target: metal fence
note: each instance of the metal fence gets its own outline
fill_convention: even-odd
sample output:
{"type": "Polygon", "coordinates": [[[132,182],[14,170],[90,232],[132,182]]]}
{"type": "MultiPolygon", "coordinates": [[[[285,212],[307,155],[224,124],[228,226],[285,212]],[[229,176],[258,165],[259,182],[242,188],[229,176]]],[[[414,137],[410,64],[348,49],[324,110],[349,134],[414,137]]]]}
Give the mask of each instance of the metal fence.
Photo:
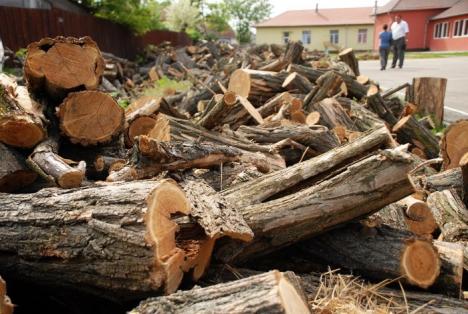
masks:
{"type": "Polygon", "coordinates": [[[190,44],[191,40],[185,33],[181,33],[168,31],[152,31],[140,36],[134,35],[128,28],[103,19],[97,18],[91,15],[78,14],[56,9],[47,10],[37,9],[29,9],[0,6],[0,37],[3,41],[3,45],[15,51],[21,48],[25,48],[31,42],[36,41],[44,37],[67,36],[73,36],[77,37],[86,36],[92,37],[97,43],[102,51],[109,52],[121,57],[132,59],[145,47],[149,44],[158,44],[164,41],[170,41],[176,46],[180,46],[190,44]]]}

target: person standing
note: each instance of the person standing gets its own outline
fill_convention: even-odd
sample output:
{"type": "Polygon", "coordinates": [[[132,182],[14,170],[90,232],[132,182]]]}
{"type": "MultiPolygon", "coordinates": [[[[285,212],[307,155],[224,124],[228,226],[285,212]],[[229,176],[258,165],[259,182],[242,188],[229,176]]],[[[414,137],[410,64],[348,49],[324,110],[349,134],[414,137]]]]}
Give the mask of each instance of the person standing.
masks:
{"type": "Polygon", "coordinates": [[[388,25],[386,24],[383,26],[383,30],[379,35],[380,42],[379,49],[380,56],[381,70],[385,70],[386,69],[388,57],[391,45],[392,37],[392,33],[388,31],[388,25]]]}
{"type": "Polygon", "coordinates": [[[395,15],[395,21],[392,23],[391,28],[393,44],[393,57],[392,68],[395,68],[397,62],[399,59],[399,68],[403,67],[404,58],[407,40],[407,35],[409,31],[408,23],[406,21],[402,20],[400,15],[395,15]]]}

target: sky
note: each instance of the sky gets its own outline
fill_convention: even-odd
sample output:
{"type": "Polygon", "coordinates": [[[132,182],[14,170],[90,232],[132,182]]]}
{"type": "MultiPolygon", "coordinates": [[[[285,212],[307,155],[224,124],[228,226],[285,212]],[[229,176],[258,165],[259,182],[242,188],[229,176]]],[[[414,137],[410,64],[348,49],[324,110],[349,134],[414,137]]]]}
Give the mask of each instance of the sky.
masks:
{"type": "MultiPolygon", "coordinates": [[[[273,9],[271,17],[278,15],[288,10],[315,9],[316,2],[320,8],[333,8],[356,7],[373,7],[375,4],[375,0],[311,0],[270,0],[270,3],[273,5],[273,9]]],[[[381,6],[389,2],[391,0],[378,0],[378,6],[381,6]]]]}

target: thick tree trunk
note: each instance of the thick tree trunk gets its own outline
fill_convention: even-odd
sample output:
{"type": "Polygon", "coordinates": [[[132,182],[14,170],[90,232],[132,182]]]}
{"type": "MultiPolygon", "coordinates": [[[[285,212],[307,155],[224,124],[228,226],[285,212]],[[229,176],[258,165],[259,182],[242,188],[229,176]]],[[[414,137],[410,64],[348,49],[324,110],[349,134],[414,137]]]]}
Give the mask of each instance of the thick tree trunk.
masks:
{"type": "Polygon", "coordinates": [[[413,98],[411,102],[417,105],[418,112],[424,115],[429,114],[434,118],[437,125],[442,125],[444,116],[444,102],[447,79],[443,78],[427,77],[418,77],[413,79],[412,89],[413,87],[413,98]]]}
{"type": "Polygon", "coordinates": [[[55,98],[64,98],[68,92],[86,89],[87,90],[94,90],[99,86],[104,70],[104,62],[99,49],[95,42],[89,37],[84,37],[79,39],[71,37],[57,37],[53,39],[49,38],[44,38],[29,45],[24,68],[24,74],[30,90],[38,93],[43,91],[55,98]]]}
{"type": "Polygon", "coordinates": [[[297,290],[299,288],[293,285],[285,274],[275,271],[266,273],[226,283],[179,292],[165,297],[147,299],[129,313],[134,314],[146,314],[199,313],[243,313],[247,314],[262,313],[268,313],[277,314],[281,313],[290,314],[302,314],[311,313],[307,304],[302,298],[303,291],[297,290]]]}
{"type": "Polygon", "coordinates": [[[27,167],[25,162],[25,158],[11,148],[1,143],[0,144],[0,192],[13,192],[31,184],[36,180],[37,174],[27,167]]]}
{"type": "Polygon", "coordinates": [[[26,88],[22,86],[18,86],[15,80],[5,74],[0,73],[0,141],[8,145],[24,148],[31,148],[44,139],[47,135],[45,123],[46,121],[42,111],[42,106],[40,105],[30,97],[26,88]]]}
{"type": "MultiPolygon", "coordinates": [[[[198,225],[182,217],[176,219],[180,220],[180,226],[170,218],[175,214],[190,215],[192,204],[173,180],[147,180],[128,183],[104,184],[67,191],[56,189],[45,189],[33,194],[4,195],[0,197],[0,268],[16,276],[50,285],[65,285],[102,294],[107,291],[109,297],[132,298],[162,290],[169,294],[177,290],[184,273],[195,267],[197,274],[202,274],[208,263],[207,254],[213,247],[215,239],[210,237],[211,231],[205,235],[198,225]]],[[[238,239],[244,239],[250,235],[247,225],[237,234],[241,226],[240,219],[234,229],[232,225],[222,227],[224,221],[233,221],[235,212],[231,211],[225,215],[219,208],[211,210],[218,215],[218,227],[238,239]]],[[[206,210],[214,203],[210,203],[197,211],[206,210]]],[[[205,216],[199,213],[194,220],[205,216]]]]}
{"type": "Polygon", "coordinates": [[[356,57],[352,48],[348,48],[343,50],[338,54],[339,59],[347,64],[351,69],[356,77],[360,76],[359,66],[358,61],[356,57]]]}
{"type": "Polygon", "coordinates": [[[60,121],[60,130],[69,138],[72,143],[78,143],[84,146],[110,142],[114,138],[122,131],[124,124],[124,111],[111,96],[101,92],[95,91],[81,91],[83,92],[70,93],[60,106],[58,114],[60,121]]]}
{"type": "Polygon", "coordinates": [[[453,123],[445,130],[442,138],[440,147],[442,158],[444,159],[443,164],[443,168],[446,170],[458,167],[461,159],[466,152],[468,152],[468,141],[466,140],[468,137],[468,119],[463,119],[465,120],[460,120],[453,123]]]}
{"type": "Polygon", "coordinates": [[[14,309],[14,306],[11,301],[7,294],[6,284],[4,280],[0,277],[0,313],[3,314],[12,314],[14,309]]]}
{"type": "MultiPolygon", "coordinates": [[[[256,237],[253,242],[245,245],[232,242],[219,249],[217,256],[224,261],[242,261],[268,252],[323,232],[346,222],[369,215],[380,208],[412,193],[413,189],[407,177],[407,173],[413,165],[411,155],[395,150],[386,150],[348,166],[342,172],[315,185],[290,195],[264,203],[242,207],[238,206],[247,222],[254,232],[256,237]]],[[[223,193],[230,199],[229,193],[223,193]]]]}
{"type": "Polygon", "coordinates": [[[342,165],[359,156],[365,155],[381,147],[385,147],[391,143],[391,135],[385,127],[368,132],[353,142],[336,148],[321,155],[280,171],[273,172],[258,179],[250,181],[222,192],[229,201],[239,208],[248,205],[259,203],[278,193],[294,186],[303,181],[327,172],[342,165]]]}

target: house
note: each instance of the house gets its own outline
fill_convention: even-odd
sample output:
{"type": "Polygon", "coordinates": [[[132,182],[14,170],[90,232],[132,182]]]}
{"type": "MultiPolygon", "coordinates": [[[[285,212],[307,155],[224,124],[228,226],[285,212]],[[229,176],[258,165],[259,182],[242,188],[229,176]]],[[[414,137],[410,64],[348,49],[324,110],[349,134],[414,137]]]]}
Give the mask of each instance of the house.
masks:
{"type": "Polygon", "coordinates": [[[277,16],[256,25],[256,44],[283,44],[290,40],[300,40],[309,49],[324,50],[325,46],[340,47],[350,47],[356,50],[369,50],[373,49],[374,29],[373,7],[351,8],[321,9],[317,6],[315,10],[299,10],[287,11],[277,16]]]}
{"type": "Polygon", "coordinates": [[[75,13],[80,14],[87,14],[87,12],[84,8],[77,4],[67,0],[0,0],[0,6],[13,7],[32,9],[44,9],[49,10],[54,9],[61,9],[61,10],[75,13]]]}
{"type": "Polygon", "coordinates": [[[392,0],[385,5],[377,8],[375,16],[375,28],[374,49],[378,49],[378,36],[384,24],[391,25],[395,16],[400,14],[402,19],[408,22],[409,27],[408,42],[407,49],[414,50],[468,50],[468,0],[392,0]]]}

